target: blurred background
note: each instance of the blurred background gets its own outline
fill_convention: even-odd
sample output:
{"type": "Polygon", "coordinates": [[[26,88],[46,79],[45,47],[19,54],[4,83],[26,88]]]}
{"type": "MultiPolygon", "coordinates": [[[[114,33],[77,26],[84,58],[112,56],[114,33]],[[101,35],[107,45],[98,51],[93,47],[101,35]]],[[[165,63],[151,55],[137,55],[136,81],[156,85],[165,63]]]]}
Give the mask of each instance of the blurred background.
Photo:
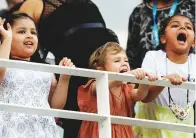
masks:
{"type": "MultiPolygon", "coordinates": [[[[143,1],[141,0],[92,0],[99,8],[106,23],[107,27],[113,30],[118,35],[120,43],[123,48],[126,48],[127,39],[128,29],[128,20],[131,13],[134,8],[137,5],[143,1]]],[[[0,0],[0,9],[4,9],[7,8],[7,5],[5,0],[0,0]]]]}

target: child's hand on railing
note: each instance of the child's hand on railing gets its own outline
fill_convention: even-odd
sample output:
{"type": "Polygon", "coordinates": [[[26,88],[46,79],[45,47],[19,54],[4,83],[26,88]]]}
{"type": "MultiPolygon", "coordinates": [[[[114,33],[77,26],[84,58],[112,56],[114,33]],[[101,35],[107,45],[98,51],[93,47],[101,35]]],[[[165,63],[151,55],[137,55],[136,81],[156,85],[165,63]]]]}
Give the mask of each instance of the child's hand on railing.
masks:
{"type": "Polygon", "coordinates": [[[186,78],[179,76],[181,75],[175,74],[169,74],[171,75],[161,76],[166,79],[167,79],[174,85],[179,85],[183,82],[187,81],[187,79],[186,78]]]}
{"type": "MultiPolygon", "coordinates": [[[[61,66],[74,67],[75,69],[75,65],[72,63],[71,59],[70,59],[66,57],[65,57],[60,61],[59,65],[61,66]]],[[[70,77],[70,75],[63,74],[65,75],[62,74],[62,76],[71,78],[70,77]]]]}
{"type": "Polygon", "coordinates": [[[159,78],[155,75],[151,73],[145,72],[145,70],[141,68],[136,68],[138,69],[132,70],[129,72],[127,73],[133,74],[137,79],[141,80],[145,78],[147,76],[149,81],[154,81],[158,79],[159,78]]]}
{"type": "Polygon", "coordinates": [[[158,77],[152,73],[146,72],[146,76],[147,76],[149,81],[154,81],[158,80],[158,77]]]}

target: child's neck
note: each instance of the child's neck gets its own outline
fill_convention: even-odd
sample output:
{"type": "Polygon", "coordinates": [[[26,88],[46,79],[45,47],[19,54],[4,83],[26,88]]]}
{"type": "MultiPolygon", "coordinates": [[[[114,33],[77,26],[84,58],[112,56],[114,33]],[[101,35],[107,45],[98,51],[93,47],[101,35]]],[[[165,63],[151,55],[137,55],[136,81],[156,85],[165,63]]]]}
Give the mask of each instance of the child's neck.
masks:
{"type": "Polygon", "coordinates": [[[112,82],[109,89],[110,89],[110,90],[116,97],[120,97],[120,92],[121,94],[122,86],[121,88],[122,82],[120,81],[112,81],[112,82]]]}
{"type": "Polygon", "coordinates": [[[188,55],[188,53],[183,54],[179,54],[169,51],[166,52],[166,53],[169,60],[175,63],[179,64],[183,64],[187,61],[188,55]]]}
{"type": "Polygon", "coordinates": [[[111,89],[115,89],[121,87],[122,81],[117,81],[111,80],[110,83],[109,88],[111,89]]]}
{"type": "MultiPolygon", "coordinates": [[[[157,8],[163,8],[170,7],[173,3],[174,0],[171,0],[167,2],[162,2],[164,1],[157,0],[157,8]]],[[[152,8],[154,5],[154,0],[152,0],[152,1],[148,3],[152,8]]]]}

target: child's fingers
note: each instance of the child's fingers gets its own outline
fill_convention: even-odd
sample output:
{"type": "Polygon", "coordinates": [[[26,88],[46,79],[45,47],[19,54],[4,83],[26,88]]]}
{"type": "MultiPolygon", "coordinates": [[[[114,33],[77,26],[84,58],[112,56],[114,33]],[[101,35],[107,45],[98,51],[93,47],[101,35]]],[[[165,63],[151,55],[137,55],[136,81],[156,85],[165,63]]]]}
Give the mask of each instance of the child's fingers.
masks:
{"type": "Polygon", "coordinates": [[[8,38],[12,38],[12,32],[10,24],[7,23],[7,26],[8,30],[7,30],[2,26],[0,24],[0,33],[3,37],[8,38]]]}
{"type": "Polygon", "coordinates": [[[132,73],[138,80],[139,78],[139,73],[138,75],[137,71],[133,71],[132,73]]]}
{"type": "Polygon", "coordinates": [[[11,31],[11,27],[9,23],[7,23],[7,30],[10,31],[11,31]]]}
{"type": "Polygon", "coordinates": [[[156,75],[152,75],[152,77],[151,81],[155,81],[159,79],[158,78],[156,75]]]}
{"type": "Polygon", "coordinates": [[[0,16],[0,26],[4,26],[3,25],[5,22],[5,17],[3,20],[0,16]]]}
{"type": "Polygon", "coordinates": [[[180,85],[182,82],[188,80],[184,78],[177,74],[172,74],[170,75],[162,77],[165,78],[169,80],[173,85],[180,85]]]}
{"type": "Polygon", "coordinates": [[[71,60],[67,58],[63,63],[63,66],[69,66],[69,65],[71,62],[71,60]]]}
{"type": "Polygon", "coordinates": [[[151,81],[155,81],[156,80],[155,77],[151,76],[148,76],[148,80],[151,81]]]}
{"type": "Polygon", "coordinates": [[[67,66],[72,67],[76,68],[75,67],[75,64],[74,66],[73,62],[69,62],[71,63],[67,66]]]}
{"type": "Polygon", "coordinates": [[[134,70],[132,70],[131,73],[132,74],[138,79],[138,74],[136,70],[138,70],[136,69],[134,70]]]}
{"type": "Polygon", "coordinates": [[[4,27],[0,26],[0,34],[4,33],[3,32],[3,28],[4,27]]]}
{"type": "Polygon", "coordinates": [[[64,62],[68,59],[65,57],[60,61],[59,65],[62,66],[64,65],[64,62]]]}
{"type": "Polygon", "coordinates": [[[71,61],[70,63],[66,65],[69,67],[72,67],[73,65],[73,63],[71,61]]]}
{"type": "Polygon", "coordinates": [[[158,79],[158,77],[157,76],[150,73],[146,73],[146,77],[147,76],[149,81],[154,81],[158,79]]]}
{"type": "Polygon", "coordinates": [[[6,19],[4,18],[2,21],[2,25],[5,23],[6,19]]]}
{"type": "Polygon", "coordinates": [[[64,61],[63,58],[59,63],[60,66],[62,66],[64,61]]]}
{"type": "Polygon", "coordinates": [[[77,67],[73,64],[70,66],[69,67],[75,68],[77,67]]]}
{"type": "Polygon", "coordinates": [[[182,76],[182,80],[183,82],[187,81],[187,78],[183,77],[182,76]]]}
{"type": "Polygon", "coordinates": [[[0,28],[0,34],[4,37],[8,36],[7,35],[7,32],[1,25],[0,28]]]}
{"type": "Polygon", "coordinates": [[[137,79],[142,80],[145,76],[146,74],[143,69],[136,69],[129,72],[134,75],[137,79]]]}
{"type": "Polygon", "coordinates": [[[136,74],[135,75],[137,79],[142,80],[145,76],[144,72],[141,70],[136,70],[135,72],[136,74]]]}
{"type": "Polygon", "coordinates": [[[170,80],[173,85],[180,85],[182,82],[182,78],[178,75],[174,75],[176,76],[173,76],[170,80]]]}
{"type": "Polygon", "coordinates": [[[74,67],[75,67],[75,66],[71,60],[72,59],[70,59],[66,57],[65,57],[60,61],[59,65],[63,66],[74,67]]]}
{"type": "Polygon", "coordinates": [[[0,16],[0,26],[4,25],[2,24],[3,20],[0,16]]]}
{"type": "Polygon", "coordinates": [[[178,76],[176,78],[176,84],[179,85],[183,82],[182,77],[178,76]]]}
{"type": "Polygon", "coordinates": [[[146,72],[142,69],[140,69],[139,72],[140,78],[141,80],[145,78],[146,74],[146,72]]]}
{"type": "Polygon", "coordinates": [[[132,74],[139,80],[141,80],[143,75],[143,73],[141,69],[134,69],[136,70],[132,70],[131,73],[132,74]]]}

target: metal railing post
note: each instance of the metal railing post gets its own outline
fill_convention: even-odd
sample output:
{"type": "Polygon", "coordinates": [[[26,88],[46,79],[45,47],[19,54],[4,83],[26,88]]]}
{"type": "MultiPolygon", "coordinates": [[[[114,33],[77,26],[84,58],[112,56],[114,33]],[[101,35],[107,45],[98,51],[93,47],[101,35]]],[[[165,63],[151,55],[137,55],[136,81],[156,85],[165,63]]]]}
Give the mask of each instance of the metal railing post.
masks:
{"type": "Polygon", "coordinates": [[[99,77],[96,78],[96,82],[97,100],[98,110],[98,114],[101,115],[107,116],[107,118],[103,120],[98,122],[99,124],[99,138],[112,138],[111,135],[111,122],[110,113],[109,94],[108,79],[108,75],[107,73],[103,73],[105,74],[99,76],[99,77]]]}

